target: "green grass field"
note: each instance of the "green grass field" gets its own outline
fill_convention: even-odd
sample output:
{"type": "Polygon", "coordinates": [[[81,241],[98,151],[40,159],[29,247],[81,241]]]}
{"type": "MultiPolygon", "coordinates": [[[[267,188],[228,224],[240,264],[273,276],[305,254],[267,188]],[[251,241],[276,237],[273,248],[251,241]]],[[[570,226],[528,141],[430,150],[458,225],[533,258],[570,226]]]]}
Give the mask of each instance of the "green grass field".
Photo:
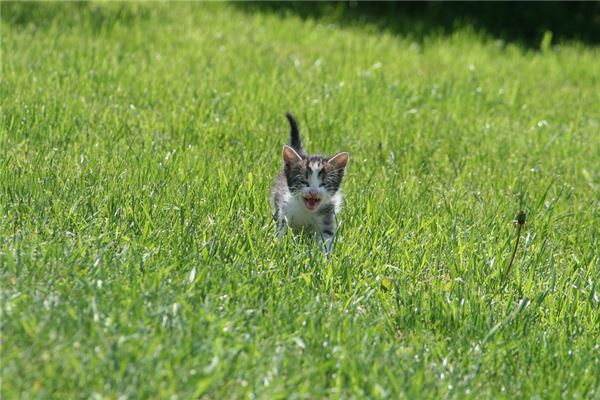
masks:
{"type": "Polygon", "coordinates": [[[2,51],[0,157],[1,398],[6,399],[57,398],[132,399],[341,398],[600,398],[600,100],[599,49],[590,44],[541,42],[539,49],[503,42],[466,27],[447,35],[400,36],[365,22],[338,24],[335,16],[303,20],[295,14],[229,4],[79,4],[1,3],[2,51]],[[268,190],[281,164],[281,147],[288,139],[287,110],[298,116],[308,150],[327,154],[351,152],[336,248],[328,260],[311,241],[275,240],[268,190]],[[520,209],[528,214],[513,267],[503,283],[517,233],[513,221],[520,209]]]}

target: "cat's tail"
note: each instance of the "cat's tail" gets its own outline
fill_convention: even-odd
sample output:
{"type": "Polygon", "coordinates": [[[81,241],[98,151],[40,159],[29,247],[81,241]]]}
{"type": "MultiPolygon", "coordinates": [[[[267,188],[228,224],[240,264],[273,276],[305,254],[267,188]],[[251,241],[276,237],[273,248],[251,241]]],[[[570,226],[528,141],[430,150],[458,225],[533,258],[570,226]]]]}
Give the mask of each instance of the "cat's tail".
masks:
{"type": "Polygon", "coordinates": [[[289,122],[291,130],[290,133],[290,146],[299,153],[303,153],[302,142],[301,144],[300,134],[297,121],[291,113],[287,112],[286,116],[289,122]]]}

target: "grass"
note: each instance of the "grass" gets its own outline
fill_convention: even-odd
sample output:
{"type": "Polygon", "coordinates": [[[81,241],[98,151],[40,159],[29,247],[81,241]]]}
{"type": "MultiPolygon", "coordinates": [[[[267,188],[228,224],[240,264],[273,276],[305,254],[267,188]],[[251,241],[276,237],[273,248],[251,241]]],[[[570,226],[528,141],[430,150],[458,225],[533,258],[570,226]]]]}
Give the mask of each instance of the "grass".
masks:
{"type": "Polygon", "coordinates": [[[505,398],[599,398],[600,154],[600,80],[597,73],[598,48],[570,42],[534,50],[494,40],[465,26],[446,36],[431,34],[419,40],[381,30],[365,22],[351,26],[335,24],[335,16],[303,20],[293,14],[253,11],[230,4],[143,4],[103,3],[38,4],[1,2],[2,57],[0,151],[1,398],[505,398]],[[283,113],[290,110],[299,118],[308,150],[330,154],[344,150],[352,155],[344,187],[347,198],[335,251],[329,260],[310,242],[276,244],[268,194],[289,131],[283,113]],[[520,209],[528,214],[511,274],[502,283],[517,233],[513,221],[520,209]]]}

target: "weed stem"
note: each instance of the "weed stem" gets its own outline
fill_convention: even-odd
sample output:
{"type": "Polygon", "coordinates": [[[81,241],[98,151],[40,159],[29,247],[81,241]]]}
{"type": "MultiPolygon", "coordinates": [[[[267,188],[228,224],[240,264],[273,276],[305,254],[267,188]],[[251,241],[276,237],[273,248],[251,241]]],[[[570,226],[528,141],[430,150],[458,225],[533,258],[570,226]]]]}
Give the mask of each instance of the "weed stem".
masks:
{"type": "Polygon", "coordinates": [[[512,255],[511,259],[502,280],[504,282],[507,278],[510,271],[514,262],[514,261],[518,247],[520,236],[521,229],[524,224],[526,219],[526,215],[524,211],[520,211],[517,217],[518,228],[517,229],[517,235],[514,249],[512,255]]]}

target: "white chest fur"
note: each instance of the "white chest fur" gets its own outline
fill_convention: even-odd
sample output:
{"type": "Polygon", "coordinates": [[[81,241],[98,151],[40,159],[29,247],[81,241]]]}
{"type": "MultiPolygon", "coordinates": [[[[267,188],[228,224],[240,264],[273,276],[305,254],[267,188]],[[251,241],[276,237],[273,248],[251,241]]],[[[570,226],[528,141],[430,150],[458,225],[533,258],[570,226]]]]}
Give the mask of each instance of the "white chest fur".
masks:
{"type": "MultiPolygon", "coordinates": [[[[294,233],[298,233],[303,230],[310,232],[319,232],[323,227],[323,220],[325,216],[320,214],[318,210],[308,210],[304,204],[303,200],[292,196],[290,192],[281,210],[289,227],[291,228],[294,233]]],[[[334,213],[338,213],[340,211],[342,202],[342,196],[341,192],[337,192],[327,203],[334,206],[334,213]]],[[[322,204],[320,209],[326,205],[322,204]]]]}
{"type": "Polygon", "coordinates": [[[316,212],[308,210],[301,199],[292,197],[286,203],[283,208],[283,212],[286,218],[288,226],[291,228],[294,233],[298,233],[303,230],[311,232],[316,232],[319,228],[319,217],[316,212]]]}

